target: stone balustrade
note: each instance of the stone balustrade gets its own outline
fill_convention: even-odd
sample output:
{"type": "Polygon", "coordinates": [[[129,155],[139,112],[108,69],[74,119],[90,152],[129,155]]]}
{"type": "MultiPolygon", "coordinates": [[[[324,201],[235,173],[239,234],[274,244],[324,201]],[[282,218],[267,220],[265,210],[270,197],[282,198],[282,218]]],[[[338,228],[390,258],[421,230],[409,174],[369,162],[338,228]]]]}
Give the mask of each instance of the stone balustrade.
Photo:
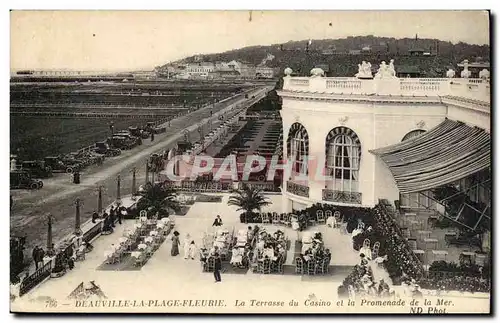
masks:
{"type": "Polygon", "coordinates": [[[288,76],[284,78],[283,92],[304,92],[322,94],[357,95],[380,95],[409,97],[418,96],[425,97],[450,96],[466,98],[486,102],[490,102],[490,84],[489,80],[479,79],[455,78],[400,78],[378,79],[360,79],[353,77],[290,77],[288,76]]]}
{"type": "Polygon", "coordinates": [[[308,199],[309,195],[309,188],[308,186],[292,182],[293,181],[287,181],[287,185],[286,188],[287,192],[291,193],[298,196],[307,197],[308,199]]]}
{"type": "Polygon", "coordinates": [[[322,197],[323,201],[324,201],[353,204],[362,204],[362,194],[359,192],[352,192],[340,191],[328,189],[323,189],[322,192],[322,197]]]}

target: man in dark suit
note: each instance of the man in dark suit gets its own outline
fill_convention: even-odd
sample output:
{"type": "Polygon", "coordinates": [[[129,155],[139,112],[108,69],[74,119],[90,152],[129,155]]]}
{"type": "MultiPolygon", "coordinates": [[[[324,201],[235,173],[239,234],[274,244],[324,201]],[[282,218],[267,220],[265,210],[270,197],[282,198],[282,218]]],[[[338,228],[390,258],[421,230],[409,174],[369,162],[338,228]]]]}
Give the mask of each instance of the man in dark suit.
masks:
{"type": "Polygon", "coordinates": [[[218,253],[215,253],[214,256],[215,260],[214,273],[215,282],[221,282],[221,278],[220,271],[222,268],[221,259],[218,253]]]}
{"type": "Polygon", "coordinates": [[[214,221],[213,226],[214,226],[218,227],[223,225],[222,221],[220,217],[220,215],[217,215],[216,219],[214,221]]]}

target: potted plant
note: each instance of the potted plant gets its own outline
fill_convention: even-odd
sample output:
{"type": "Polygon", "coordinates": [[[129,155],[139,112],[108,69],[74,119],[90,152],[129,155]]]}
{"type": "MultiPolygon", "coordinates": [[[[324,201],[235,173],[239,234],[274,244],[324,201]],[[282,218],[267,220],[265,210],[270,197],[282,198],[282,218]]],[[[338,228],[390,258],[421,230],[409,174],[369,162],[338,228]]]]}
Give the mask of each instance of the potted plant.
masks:
{"type": "Polygon", "coordinates": [[[262,190],[251,187],[243,183],[242,188],[240,189],[234,189],[230,192],[232,193],[227,204],[238,207],[237,211],[246,211],[240,216],[240,220],[245,220],[241,223],[246,223],[254,217],[255,211],[259,214],[262,208],[263,207],[271,204],[267,197],[262,194],[262,190]]]}
{"type": "Polygon", "coordinates": [[[170,188],[166,187],[160,183],[153,184],[148,182],[145,186],[142,192],[140,193],[141,197],[137,204],[137,208],[138,212],[146,210],[149,218],[157,214],[159,219],[169,216],[169,210],[180,211],[180,204],[178,200],[177,201],[176,191],[170,188]]]}

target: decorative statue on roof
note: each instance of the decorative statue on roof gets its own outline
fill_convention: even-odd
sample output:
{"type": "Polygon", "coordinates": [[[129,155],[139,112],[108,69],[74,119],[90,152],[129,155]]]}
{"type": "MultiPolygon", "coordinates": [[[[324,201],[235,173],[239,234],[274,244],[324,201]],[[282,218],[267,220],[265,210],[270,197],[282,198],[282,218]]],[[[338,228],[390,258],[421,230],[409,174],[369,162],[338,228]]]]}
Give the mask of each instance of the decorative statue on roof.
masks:
{"type": "Polygon", "coordinates": [[[287,67],[286,69],[285,67],[284,74],[289,77],[290,77],[293,72],[293,70],[291,68],[287,67]]]}
{"type": "Polygon", "coordinates": [[[486,69],[484,69],[479,72],[479,78],[483,79],[487,80],[485,79],[490,79],[490,72],[486,69]]]}
{"type": "Polygon", "coordinates": [[[396,77],[396,73],[394,65],[394,59],[391,59],[389,64],[388,71],[389,75],[387,75],[394,78],[396,77]]]}
{"type": "Polygon", "coordinates": [[[394,66],[394,60],[391,60],[389,65],[387,65],[385,61],[382,61],[378,70],[375,76],[376,79],[385,79],[396,78],[396,74],[394,66]]]}
{"type": "Polygon", "coordinates": [[[311,77],[323,77],[325,74],[325,72],[320,68],[314,68],[310,71],[311,77]]]}
{"type": "Polygon", "coordinates": [[[360,79],[372,79],[373,77],[371,69],[371,63],[369,62],[362,61],[362,63],[360,64],[358,64],[358,73],[354,76],[360,79]]]}
{"type": "Polygon", "coordinates": [[[449,78],[454,78],[456,73],[453,69],[450,68],[446,73],[446,77],[449,78]]]}
{"type": "Polygon", "coordinates": [[[471,72],[468,70],[468,66],[469,66],[468,60],[464,60],[464,69],[461,73],[461,77],[464,78],[469,78],[471,76],[471,72]]]}

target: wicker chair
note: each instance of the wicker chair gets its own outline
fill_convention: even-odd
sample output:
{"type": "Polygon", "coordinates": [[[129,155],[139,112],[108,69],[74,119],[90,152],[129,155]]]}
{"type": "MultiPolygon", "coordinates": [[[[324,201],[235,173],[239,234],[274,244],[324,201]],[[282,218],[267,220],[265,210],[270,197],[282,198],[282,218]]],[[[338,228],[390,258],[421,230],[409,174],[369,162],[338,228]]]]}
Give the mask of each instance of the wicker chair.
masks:
{"type": "Polygon", "coordinates": [[[271,260],[269,258],[265,258],[263,261],[263,274],[270,274],[271,272],[271,260]]]}
{"type": "Polygon", "coordinates": [[[279,213],[273,212],[272,217],[272,224],[274,224],[279,225],[280,223],[280,215],[278,214],[279,213]]]}
{"type": "Polygon", "coordinates": [[[304,274],[304,263],[301,257],[297,257],[295,260],[295,273],[298,274],[304,274]]]}
{"type": "Polygon", "coordinates": [[[307,262],[307,274],[310,275],[315,275],[316,273],[316,263],[314,259],[311,259],[311,260],[307,262]]]}
{"type": "Polygon", "coordinates": [[[372,250],[372,259],[376,259],[378,257],[378,253],[380,248],[380,242],[376,241],[378,242],[375,242],[372,250]]]}
{"type": "Polygon", "coordinates": [[[261,214],[262,218],[262,223],[265,223],[270,224],[270,219],[268,213],[263,213],[261,214]]]}
{"type": "Polygon", "coordinates": [[[322,210],[318,210],[316,214],[317,216],[317,222],[320,224],[326,224],[326,219],[323,211],[322,210]]]}

